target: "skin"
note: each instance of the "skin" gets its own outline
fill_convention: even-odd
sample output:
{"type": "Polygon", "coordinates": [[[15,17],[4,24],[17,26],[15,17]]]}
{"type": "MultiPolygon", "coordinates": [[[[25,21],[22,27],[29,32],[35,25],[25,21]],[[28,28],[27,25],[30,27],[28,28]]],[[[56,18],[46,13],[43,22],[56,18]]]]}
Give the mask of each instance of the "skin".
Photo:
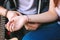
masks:
{"type": "Polygon", "coordinates": [[[31,30],[33,30],[34,28],[34,30],[38,28],[38,26],[36,27],[32,27],[26,23],[30,22],[43,23],[53,22],[54,21],[58,19],[58,16],[56,12],[55,11],[55,5],[53,1],[54,0],[50,0],[49,9],[48,11],[43,13],[34,15],[30,15],[26,16],[27,15],[17,16],[13,18],[8,22],[6,26],[7,26],[7,30],[12,31],[10,32],[16,31],[22,28],[24,24],[25,25],[26,24],[25,28],[31,30]],[[12,25],[13,25],[13,26],[12,27],[12,25]]]}
{"type": "MultiPolygon", "coordinates": [[[[25,25],[26,30],[35,30],[40,26],[38,24],[34,25],[30,24],[26,24],[28,25],[25,25]],[[32,26],[31,27],[31,25],[32,25],[32,26]]],[[[57,2],[56,4],[55,2],[55,6],[52,1],[52,3],[51,7],[56,7],[58,6],[56,5],[60,5],[60,0],[57,1],[55,0],[53,0],[57,2]],[[58,2],[59,1],[59,4],[58,2]],[[53,5],[53,6],[52,6],[52,5],[53,5]]],[[[59,9],[60,9],[60,8],[59,7],[59,9]]],[[[41,23],[40,24],[41,26],[41,23]]]]}
{"type": "Polygon", "coordinates": [[[11,18],[13,18],[14,16],[17,16],[20,15],[20,13],[16,11],[9,11],[7,12],[7,9],[4,8],[4,7],[0,6],[0,15],[5,16],[6,18],[8,18],[9,21],[11,18]],[[6,15],[6,12],[7,12],[7,15],[6,15]],[[5,16],[6,15],[6,16],[5,16]]]}
{"type": "MultiPolygon", "coordinates": [[[[14,17],[21,15],[22,14],[16,11],[8,11],[7,16],[5,17],[7,17],[9,21],[14,17]]],[[[1,6],[0,7],[0,15],[5,16],[7,9],[6,9],[1,6]]],[[[34,25],[37,26],[39,25],[35,25],[38,23],[30,24],[32,23],[26,23],[28,24],[32,26],[34,25]]]]}

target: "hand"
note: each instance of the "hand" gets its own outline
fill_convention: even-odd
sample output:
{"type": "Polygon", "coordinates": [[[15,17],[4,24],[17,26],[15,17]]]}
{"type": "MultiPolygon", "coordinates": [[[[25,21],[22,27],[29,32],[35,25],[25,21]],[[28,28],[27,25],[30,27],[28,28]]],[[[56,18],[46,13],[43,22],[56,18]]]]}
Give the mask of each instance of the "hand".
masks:
{"type": "Polygon", "coordinates": [[[7,17],[9,21],[14,17],[21,15],[22,14],[16,11],[8,11],[7,16],[7,17]]]}
{"type": "Polygon", "coordinates": [[[35,30],[42,24],[38,23],[29,23],[25,24],[26,31],[27,30],[35,30]]]}
{"type": "Polygon", "coordinates": [[[18,38],[16,37],[12,38],[8,40],[18,40],[18,38]]]}
{"type": "MultiPolygon", "coordinates": [[[[8,11],[7,16],[8,20],[10,21],[13,17],[20,16],[22,14],[16,11],[8,11]]],[[[7,27],[6,28],[7,30],[7,27]]]]}
{"type": "Polygon", "coordinates": [[[11,32],[15,31],[20,30],[27,21],[28,20],[26,16],[17,16],[13,18],[7,23],[6,28],[7,30],[11,32]]]}

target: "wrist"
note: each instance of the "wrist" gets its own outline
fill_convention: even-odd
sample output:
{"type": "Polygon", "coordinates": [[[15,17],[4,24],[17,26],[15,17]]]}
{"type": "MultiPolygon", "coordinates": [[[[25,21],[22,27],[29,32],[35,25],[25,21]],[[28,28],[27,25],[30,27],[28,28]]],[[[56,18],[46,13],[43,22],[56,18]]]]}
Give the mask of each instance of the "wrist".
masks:
{"type": "Polygon", "coordinates": [[[0,15],[5,16],[7,11],[8,10],[0,6],[0,15]]]}
{"type": "Polygon", "coordinates": [[[29,22],[29,19],[27,15],[24,15],[24,18],[26,23],[29,22]]]}
{"type": "Polygon", "coordinates": [[[0,9],[0,15],[5,16],[7,10],[5,9],[0,9]]]}
{"type": "Polygon", "coordinates": [[[9,21],[12,17],[12,13],[11,15],[12,11],[7,11],[6,13],[6,17],[8,18],[9,21]]]}
{"type": "Polygon", "coordinates": [[[5,15],[6,18],[9,10],[6,10],[5,15]]]}

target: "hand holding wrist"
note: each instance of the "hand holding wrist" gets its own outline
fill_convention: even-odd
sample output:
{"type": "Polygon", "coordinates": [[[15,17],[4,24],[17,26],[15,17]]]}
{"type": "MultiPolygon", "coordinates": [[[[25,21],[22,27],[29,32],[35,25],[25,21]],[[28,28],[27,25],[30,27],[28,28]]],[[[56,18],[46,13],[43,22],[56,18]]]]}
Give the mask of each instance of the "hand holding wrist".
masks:
{"type": "Polygon", "coordinates": [[[7,17],[9,20],[14,17],[21,15],[22,14],[16,11],[8,11],[7,13],[7,17]]]}

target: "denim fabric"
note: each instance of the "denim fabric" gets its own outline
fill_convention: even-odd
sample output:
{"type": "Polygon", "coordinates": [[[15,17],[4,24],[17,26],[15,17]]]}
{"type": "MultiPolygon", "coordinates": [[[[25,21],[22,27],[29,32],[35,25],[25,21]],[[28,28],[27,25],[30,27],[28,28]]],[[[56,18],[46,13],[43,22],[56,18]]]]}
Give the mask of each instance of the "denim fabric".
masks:
{"type": "Polygon", "coordinates": [[[56,22],[53,23],[45,24],[39,27],[41,28],[37,29],[39,30],[31,31],[24,36],[22,40],[60,40],[60,25],[56,22]]]}

